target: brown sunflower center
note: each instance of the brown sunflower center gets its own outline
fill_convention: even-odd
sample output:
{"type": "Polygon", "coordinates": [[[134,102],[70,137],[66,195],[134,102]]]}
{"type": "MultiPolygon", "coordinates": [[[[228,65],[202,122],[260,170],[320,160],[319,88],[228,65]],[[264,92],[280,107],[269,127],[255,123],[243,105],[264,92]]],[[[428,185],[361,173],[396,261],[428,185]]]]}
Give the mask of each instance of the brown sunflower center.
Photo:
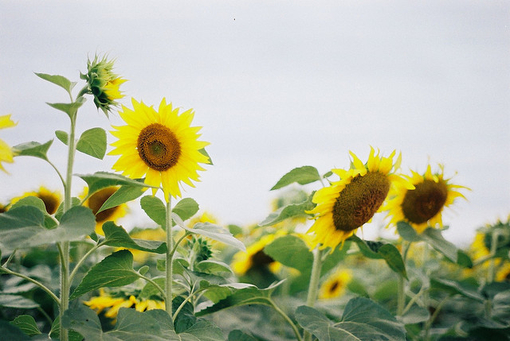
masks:
{"type": "Polygon", "coordinates": [[[264,254],[263,250],[260,250],[252,256],[252,261],[254,266],[256,267],[261,266],[268,265],[274,262],[274,259],[265,253],[264,254]]]}
{"type": "Polygon", "coordinates": [[[339,280],[335,280],[331,285],[328,292],[333,293],[341,286],[341,282],[339,280]]]}
{"type": "Polygon", "coordinates": [[[38,193],[37,195],[43,202],[45,206],[47,213],[51,215],[55,213],[60,203],[57,197],[53,195],[49,194],[42,193],[38,193]]]}
{"type": "Polygon", "coordinates": [[[347,232],[351,231],[361,226],[370,220],[377,211],[384,201],[388,193],[390,186],[390,182],[385,174],[377,172],[369,172],[363,176],[359,175],[353,178],[351,182],[341,191],[333,207],[333,221],[336,229],[347,232]]]}
{"type": "Polygon", "coordinates": [[[431,180],[424,180],[423,182],[416,185],[414,190],[408,190],[402,203],[402,210],[405,218],[411,223],[420,224],[424,223],[438,214],[446,202],[448,189],[444,181],[440,181],[437,183],[431,180]]]}
{"type": "Polygon", "coordinates": [[[137,142],[138,153],[141,159],[151,168],[158,171],[165,171],[176,165],[181,154],[181,147],[179,142],[174,133],[167,127],[158,123],[154,123],[141,130],[137,142]]]}
{"type": "Polygon", "coordinates": [[[117,210],[118,206],[113,207],[97,213],[102,206],[118,189],[114,187],[108,187],[103,189],[102,189],[92,195],[88,200],[88,207],[92,210],[96,217],[96,222],[100,222],[99,223],[107,221],[115,212],[117,210]]]}

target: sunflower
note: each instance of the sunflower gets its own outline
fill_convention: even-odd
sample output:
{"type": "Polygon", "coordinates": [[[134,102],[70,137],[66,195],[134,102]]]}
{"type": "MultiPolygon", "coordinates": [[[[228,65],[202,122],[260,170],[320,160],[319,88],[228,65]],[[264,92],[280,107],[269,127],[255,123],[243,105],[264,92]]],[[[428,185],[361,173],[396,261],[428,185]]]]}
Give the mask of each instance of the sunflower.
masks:
{"type": "Polygon", "coordinates": [[[338,270],[329,276],[321,286],[319,290],[319,298],[324,299],[328,299],[341,297],[345,293],[347,286],[352,280],[352,275],[350,271],[346,270],[338,270]]]}
{"type": "MultiPolygon", "coordinates": [[[[124,175],[134,178],[140,178],[145,175],[145,183],[154,187],[162,187],[167,202],[171,196],[176,197],[181,197],[181,181],[194,188],[193,181],[199,181],[198,171],[204,171],[200,164],[209,163],[209,158],[201,152],[209,143],[198,140],[200,127],[192,127],[191,124],[194,114],[191,109],[179,114],[179,108],[174,108],[163,99],[159,107],[159,112],[141,102],[132,99],[133,111],[122,105],[123,112],[118,112],[127,125],[118,127],[111,133],[119,139],[111,145],[117,147],[109,154],[121,156],[113,166],[114,170],[123,172],[124,175]]],[[[156,192],[158,188],[153,188],[153,196],[156,192]]]]}
{"type": "Polygon", "coordinates": [[[115,100],[123,97],[123,96],[119,88],[126,80],[113,73],[114,60],[108,60],[107,55],[100,59],[97,55],[93,61],[88,60],[87,67],[87,74],[82,74],[81,78],[86,80],[88,84],[88,92],[94,96],[94,102],[97,108],[102,110],[107,115],[113,106],[117,106],[118,104],[115,100]]]}
{"type": "Polygon", "coordinates": [[[443,226],[442,217],[442,212],[444,208],[452,205],[456,199],[460,197],[465,199],[464,195],[457,190],[460,189],[468,189],[467,187],[451,184],[449,179],[444,179],[444,169],[442,165],[439,165],[441,172],[433,174],[429,164],[426,171],[423,175],[411,170],[413,176],[407,177],[415,188],[411,189],[400,186],[396,186],[390,195],[391,198],[385,208],[389,211],[388,215],[391,216],[390,222],[395,224],[400,221],[406,221],[419,233],[423,232],[428,226],[434,227],[438,226],[443,226]]]}
{"type": "Polygon", "coordinates": [[[33,196],[38,198],[42,200],[45,206],[47,213],[51,215],[55,213],[62,201],[62,196],[60,192],[56,191],[52,191],[45,187],[41,186],[38,191],[27,192],[22,195],[11,200],[11,205],[15,204],[18,201],[26,197],[33,196]]]}
{"type": "Polygon", "coordinates": [[[102,225],[109,220],[114,222],[118,219],[126,215],[127,211],[127,204],[123,204],[109,208],[98,213],[98,212],[105,202],[117,191],[119,187],[115,186],[111,186],[99,190],[91,195],[92,196],[87,197],[87,189],[85,189],[85,193],[80,196],[87,199],[84,202],[84,206],[90,208],[95,215],[96,225],[95,230],[96,234],[103,235],[102,225]]]}
{"type": "Polygon", "coordinates": [[[501,282],[510,282],[510,262],[505,262],[504,265],[499,268],[496,274],[496,281],[501,282]]]}
{"type": "Polygon", "coordinates": [[[375,156],[375,150],[372,147],[366,165],[353,153],[349,152],[353,159],[350,170],[335,169],[331,171],[339,176],[340,180],[332,183],[329,187],[322,188],[315,193],[312,200],[317,206],[309,212],[317,215],[315,221],[308,231],[315,233],[314,246],[320,245],[321,250],[329,246],[332,250],[347,239],[360,227],[371,220],[375,213],[379,211],[381,206],[385,200],[393,183],[400,183],[404,186],[411,187],[403,178],[391,172],[399,168],[401,160],[400,154],[394,164],[393,162],[394,152],[388,157],[379,156],[379,152],[375,156]]]}
{"type": "MultiPolygon", "coordinates": [[[[14,154],[12,148],[6,143],[2,140],[0,138],[0,170],[6,171],[2,164],[2,162],[13,163],[13,158],[14,154]]],[[[13,122],[10,117],[12,115],[1,115],[0,118],[0,129],[12,127],[16,125],[18,123],[13,122]]]]}
{"type": "Polygon", "coordinates": [[[270,271],[274,273],[277,272],[281,265],[264,252],[264,247],[272,243],[276,237],[282,234],[267,234],[246,248],[246,252],[242,251],[237,252],[233,257],[232,263],[231,265],[234,272],[239,275],[245,275],[251,268],[268,267],[270,271]]]}

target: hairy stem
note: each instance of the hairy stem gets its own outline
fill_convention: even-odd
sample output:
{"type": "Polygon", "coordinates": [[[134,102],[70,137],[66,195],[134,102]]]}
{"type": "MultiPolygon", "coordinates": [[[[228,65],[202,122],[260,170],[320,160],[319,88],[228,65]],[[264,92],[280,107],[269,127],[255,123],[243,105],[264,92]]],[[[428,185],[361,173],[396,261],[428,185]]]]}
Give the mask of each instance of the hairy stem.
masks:
{"type": "Polygon", "coordinates": [[[173,257],[174,251],[172,231],[172,221],[171,214],[172,210],[171,205],[171,199],[169,195],[166,207],[166,220],[165,224],[166,230],[166,243],[167,247],[166,258],[166,269],[165,273],[166,277],[165,286],[165,308],[169,315],[172,316],[172,304],[173,268],[173,257]]]}

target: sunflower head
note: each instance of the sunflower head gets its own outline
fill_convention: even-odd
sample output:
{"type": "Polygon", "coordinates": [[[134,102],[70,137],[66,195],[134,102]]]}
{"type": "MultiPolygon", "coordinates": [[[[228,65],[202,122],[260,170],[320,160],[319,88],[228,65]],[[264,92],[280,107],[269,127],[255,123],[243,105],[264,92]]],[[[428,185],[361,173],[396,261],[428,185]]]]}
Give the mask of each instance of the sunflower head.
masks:
{"type": "Polygon", "coordinates": [[[483,258],[489,256],[493,246],[493,242],[495,242],[494,248],[496,253],[496,257],[500,257],[507,258],[508,253],[510,250],[510,215],[506,222],[499,220],[495,224],[490,224],[478,229],[473,242],[470,247],[470,252],[474,260],[478,260],[483,258]]]}
{"type": "Polygon", "coordinates": [[[379,211],[393,183],[400,183],[406,187],[412,187],[401,177],[394,173],[400,166],[401,155],[399,155],[394,163],[395,151],[388,157],[381,156],[372,148],[366,165],[354,153],[350,153],[353,159],[350,170],[335,169],[331,171],[340,177],[340,181],[332,182],[330,186],[321,189],[316,192],[312,200],[317,206],[309,213],[316,214],[315,221],[308,231],[315,234],[314,246],[320,244],[321,248],[329,247],[333,250],[338,244],[342,243],[360,227],[371,220],[375,213],[379,211]]]}
{"type": "Polygon", "coordinates": [[[93,61],[87,61],[87,74],[81,74],[81,78],[86,80],[88,84],[88,90],[94,97],[94,102],[97,108],[102,110],[107,116],[109,111],[118,104],[115,100],[123,98],[123,96],[119,88],[126,80],[113,73],[114,60],[108,60],[107,55],[100,58],[96,55],[93,61]]]}
{"type": "MultiPolygon", "coordinates": [[[[84,203],[84,206],[89,207],[95,215],[96,225],[95,231],[97,235],[98,234],[103,235],[102,225],[108,221],[115,221],[119,218],[123,217],[127,212],[127,204],[122,204],[99,212],[100,209],[107,200],[118,190],[118,186],[111,186],[99,190],[88,197],[84,203]]],[[[87,197],[86,193],[81,197],[87,197]]]]}
{"type": "Polygon", "coordinates": [[[157,112],[153,107],[149,107],[142,102],[138,102],[132,99],[133,110],[123,106],[120,115],[128,125],[113,127],[117,130],[111,132],[118,140],[111,144],[116,148],[109,153],[120,156],[113,166],[113,170],[120,171],[125,175],[132,178],[141,178],[145,176],[145,183],[152,187],[155,195],[157,188],[162,187],[167,202],[171,196],[176,197],[181,197],[180,186],[182,182],[193,187],[193,181],[199,181],[198,171],[205,170],[200,164],[209,163],[209,158],[201,151],[210,143],[199,141],[200,134],[198,133],[201,128],[191,126],[194,113],[191,109],[179,114],[179,109],[172,106],[163,99],[157,112]]]}
{"type": "MultiPolygon", "coordinates": [[[[6,172],[5,168],[3,167],[2,162],[13,163],[14,152],[10,146],[2,140],[0,138],[0,170],[6,172]]],[[[11,120],[11,115],[0,115],[0,129],[2,129],[12,127],[18,124],[11,120]]]]}
{"type": "Polygon", "coordinates": [[[62,196],[60,192],[56,191],[52,191],[45,187],[41,186],[38,191],[27,192],[18,197],[13,198],[11,201],[11,205],[22,199],[26,197],[33,196],[38,198],[42,200],[45,206],[47,213],[51,215],[55,213],[62,202],[62,196]]]}
{"type": "Polygon", "coordinates": [[[440,165],[440,172],[433,173],[429,164],[426,171],[423,175],[412,170],[412,176],[408,177],[409,181],[414,185],[414,190],[400,186],[396,186],[390,195],[391,199],[385,208],[389,210],[388,214],[391,218],[390,222],[395,224],[400,221],[405,221],[415,228],[417,232],[421,233],[429,226],[434,227],[443,226],[442,217],[442,213],[443,209],[453,204],[456,199],[460,197],[465,199],[464,195],[458,189],[469,189],[466,187],[452,184],[449,179],[444,179],[444,167],[440,165]]]}
{"type": "Polygon", "coordinates": [[[319,290],[319,298],[324,299],[329,299],[341,297],[346,292],[347,286],[352,280],[352,273],[348,270],[336,270],[333,274],[329,276],[321,286],[319,290]]]}
{"type": "Polygon", "coordinates": [[[234,272],[239,275],[245,275],[250,269],[257,268],[269,268],[273,272],[278,270],[280,263],[278,263],[272,258],[264,252],[264,246],[271,244],[274,240],[277,234],[267,234],[246,248],[246,252],[240,251],[235,254],[231,265],[234,272]]]}

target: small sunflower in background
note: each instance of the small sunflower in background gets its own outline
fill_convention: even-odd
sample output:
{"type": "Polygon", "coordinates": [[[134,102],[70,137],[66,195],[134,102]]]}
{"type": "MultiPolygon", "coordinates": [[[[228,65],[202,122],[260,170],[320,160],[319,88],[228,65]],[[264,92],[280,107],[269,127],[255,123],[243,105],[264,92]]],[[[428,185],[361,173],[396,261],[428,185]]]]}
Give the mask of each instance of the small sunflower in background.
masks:
{"type": "Polygon", "coordinates": [[[281,265],[280,263],[276,261],[264,252],[264,247],[272,243],[280,234],[267,234],[256,241],[247,247],[246,252],[240,251],[234,254],[231,266],[233,271],[240,276],[245,275],[250,269],[263,268],[268,268],[272,273],[276,273],[280,269],[281,265]]]}
{"type": "Polygon", "coordinates": [[[350,271],[345,269],[338,269],[327,278],[324,282],[319,289],[319,299],[331,299],[338,298],[344,295],[347,289],[348,284],[352,281],[352,275],[350,271]]]}
{"type": "Polygon", "coordinates": [[[87,188],[85,188],[85,192],[81,196],[82,198],[86,198],[83,204],[85,207],[89,207],[95,215],[96,225],[95,230],[96,234],[104,235],[102,228],[102,226],[105,222],[110,221],[116,222],[120,218],[125,216],[128,209],[126,204],[122,204],[99,212],[100,209],[107,200],[118,190],[119,186],[111,186],[109,187],[103,188],[89,196],[88,197],[87,188]]]}
{"type": "MultiPolygon", "coordinates": [[[[131,238],[136,239],[148,240],[153,241],[162,241],[162,242],[166,240],[166,234],[164,230],[158,227],[159,228],[148,228],[142,229],[136,228],[132,230],[129,234],[131,238]]],[[[136,263],[142,264],[146,262],[149,258],[153,256],[153,253],[132,249],[128,250],[133,254],[133,258],[136,263]]]]}
{"type": "Polygon", "coordinates": [[[400,154],[394,163],[395,150],[389,157],[380,156],[372,147],[366,165],[354,153],[349,152],[353,159],[350,170],[335,169],[331,171],[339,176],[340,180],[332,183],[329,187],[322,188],[315,193],[312,200],[317,206],[308,213],[317,214],[315,221],[308,231],[315,234],[314,245],[320,245],[321,249],[329,247],[333,250],[366,223],[370,222],[375,213],[379,211],[388,194],[393,183],[398,183],[408,188],[414,188],[405,179],[394,173],[400,166],[401,158],[400,154]]]}
{"type": "Polygon", "coordinates": [[[15,204],[18,201],[22,199],[27,197],[32,196],[36,197],[42,200],[45,206],[47,213],[51,215],[55,213],[62,202],[62,194],[58,191],[52,191],[44,186],[40,186],[39,190],[35,191],[27,192],[18,197],[13,198],[11,201],[11,205],[15,204]]]}
{"type": "MultiPolygon", "coordinates": [[[[14,153],[12,149],[7,143],[0,139],[0,170],[6,172],[5,168],[3,167],[2,162],[13,163],[14,161],[13,156],[14,158],[14,153]]],[[[0,115],[0,129],[9,128],[14,126],[18,123],[13,122],[10,117],[12,116],[10,115],[0,115]]]]}
{"type": "MultiPolygon", "coordinates": [[[[162,187],[166,201],[170,201],[170,196],[175,198],[181,196],[181,182],[194,187],[193,181],[199,181],[198,171],[206,170],[199,164],[207,164],[211,162],[202,150],[210,143],[198,140],[200,127],[192,127],[191,123],[195,114],[191,109],[179,114],[179,109],[167,104],[165,98],[161,102],[158,110],[132,99],[133,111],[122,105],[121,118],[128,124],[124,126],[116,126],[112,133],[118,140],[111,144],[116,148],[109,153],[120,156],[113,166],[113,170],[120,171],[123,175],[133,178],[141,178],[145,176],[145,183],[150,186],[157,187],[162,187]]],[[[153,188],[154,195],[158,188],[153,188]]]]}
{"type": "Polygon", "coordinates": [[[411,170],[413,176],[407,177],[414,188],[408,188],[401,186],[396,186],[394,191],[390,195],[390,199],[385,207],[389,212],[388,214],[391,218],[390,223],[395,224],[400,221],[404,221],[408,223],[419,233],[423,232],[428,226],[432,227],[443,226],[442,215],[444,208],[451,206],[458,197],[466,199],[459,189],[469,189],[466,187],[452,184],[449,179],[444,179],[444,167],[439,165],[441,171],[437,173],[433,173],[429,164],[424,175],[411,170]]]}
{"type": "Polygon", "coordinates": [[[136,293],[126,293],[122,292],[116,293],[111,293],[107,292],[103,289],[100,289],[99,296],[92,297],[90,300],[82,302],[86,305],[95,310],[98,315],[103,311],[105,317],[112,319],[112,323],[115,323],[118,312],[120,308],[133,308],[140,312],[156,309],[165,309],[164,301],[158,298],[152,297],[150,299],[138,297],[137,298],[136,293]]]}
{"type": "Polygon", "coordinates": [[[498,265],[500,264],[500,258],[508,258],[508,252],[510,252],[510,215],[506,221],[499,220],[495,223],[487,225],[478,229],[477,230],[473,241],[469,248],[469,252],[474,262],[484,266],[488,265],[487,261],[491,259],[491,251],[493,248],[493,241],[495,241],[494,249],[495,253],[494,256],[498,265]]]}
{"type": "Polygon", "coordinates": [[[94,60],[87,63],[87,74],[81,74],[81,78],[87,81],[88,84],[87,91],[94,96],[94,102],[97,108],[102,110],[107,116],[109,111],[119,104],[114,100],[121,99],[123,95],[120,90],[120,85],[127,81],[114,73],[113,74],[114,60],[108,60],[107,55],[102,58],[95,56],[94,60]]]}
{"type": "Polygon", "coordinates": [[[495,280],[499,282],[510,282],[510,262],[506,261],[502,266],[500,266],[496,273],[495,280]]]}

